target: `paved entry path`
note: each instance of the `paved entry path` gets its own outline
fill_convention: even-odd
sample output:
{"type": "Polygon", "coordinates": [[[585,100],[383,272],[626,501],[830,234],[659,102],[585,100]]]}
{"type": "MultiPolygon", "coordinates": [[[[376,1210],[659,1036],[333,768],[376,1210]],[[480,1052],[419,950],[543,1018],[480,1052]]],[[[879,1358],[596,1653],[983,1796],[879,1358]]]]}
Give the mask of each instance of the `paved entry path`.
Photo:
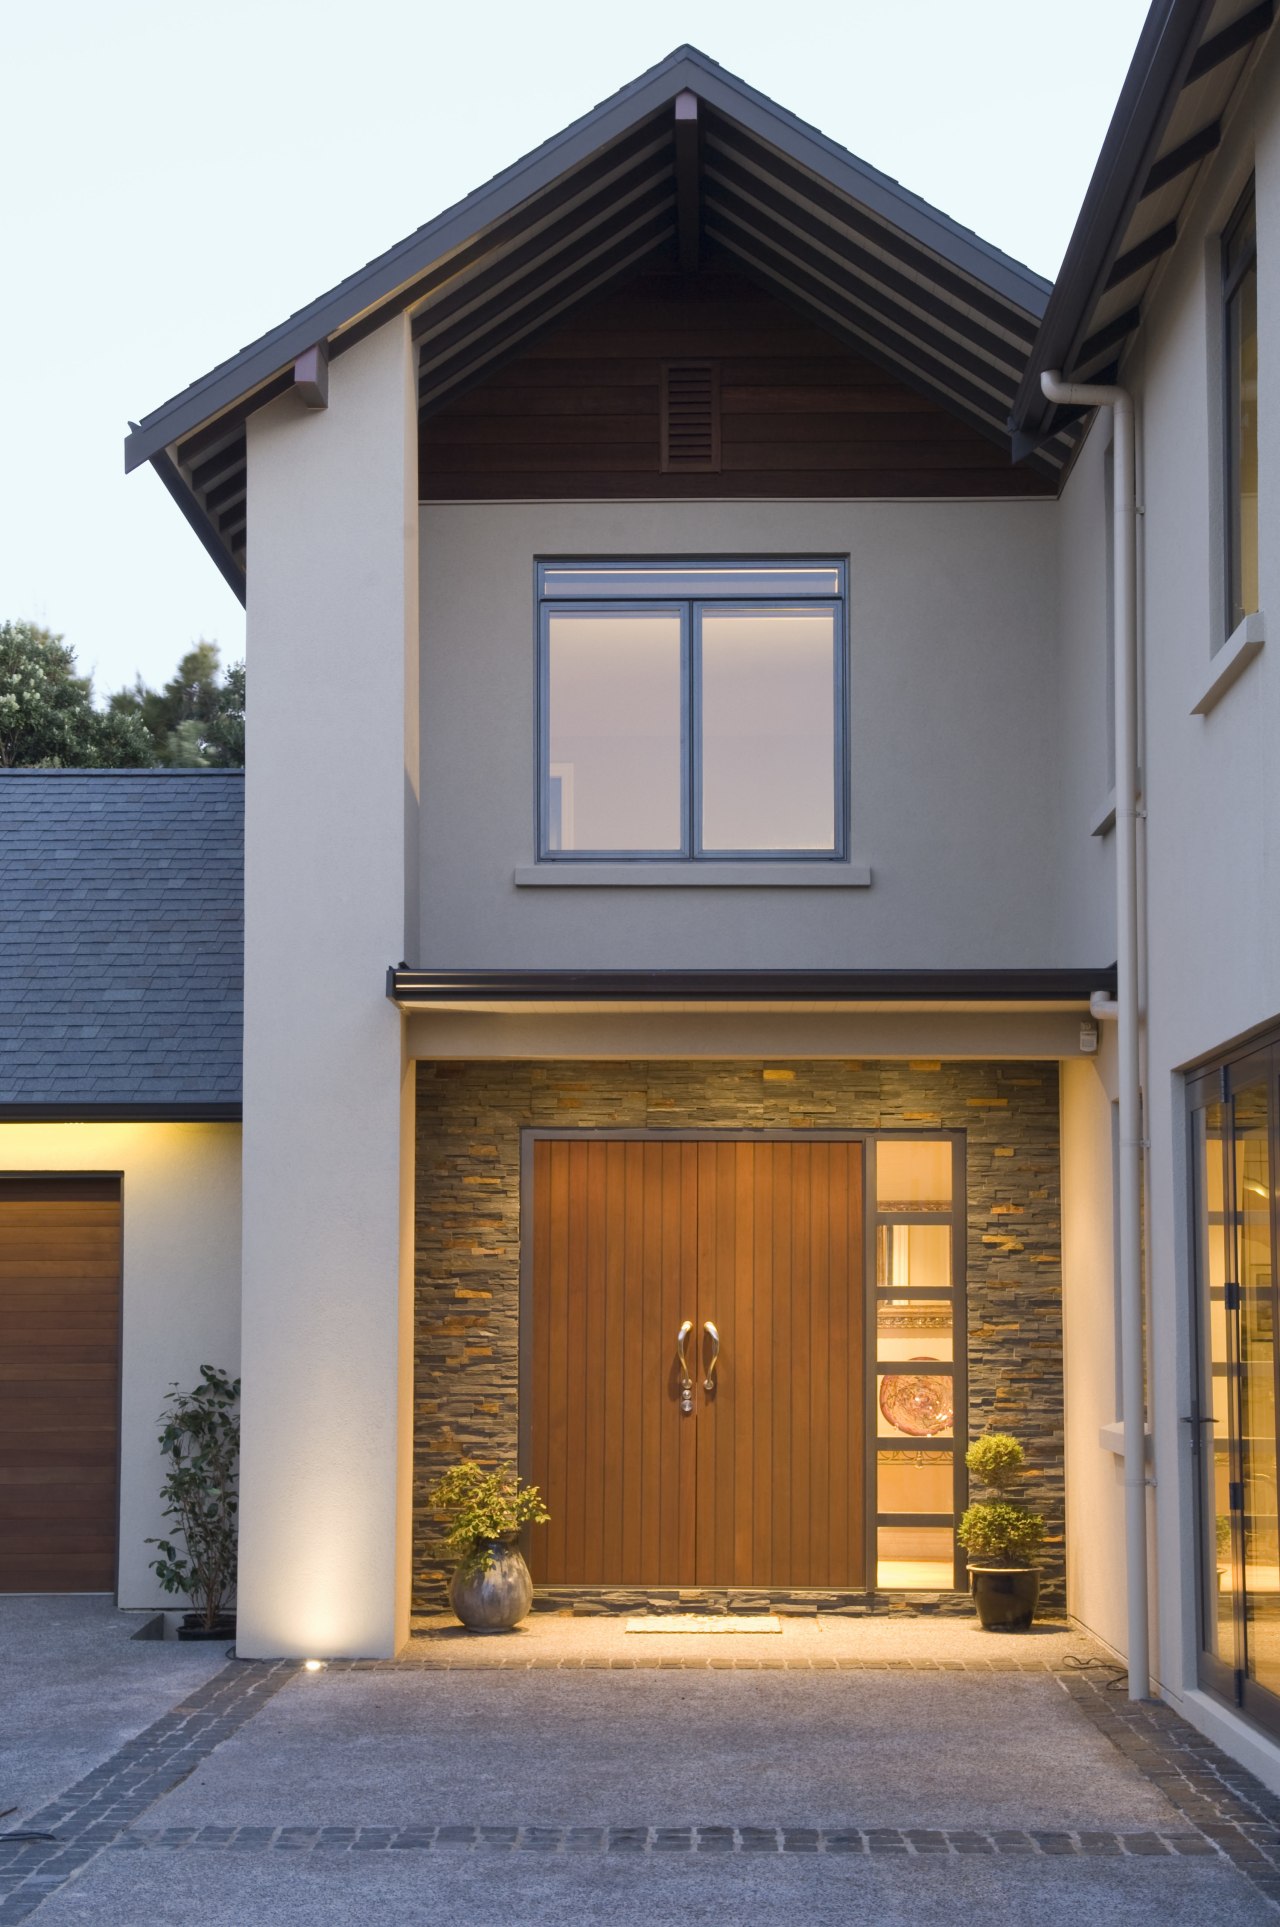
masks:
{"type": "Polygon", "coordinates": [[[400,1662],[301,1669],[129,1641],[138,1620],[93,1601],[0,1601],[0,1804],[21,1810],[0,1823],[0,1927],[36,1916],[37,1927],[348,1927],[467,1920],[483,1927],[580,1923],[869,1923],[871,1927],[941,1927],[975,1914],[1045,1927],[1280,1921],[1280,1804],[1162,1706],[1130,1709],[1101,1650],[1065,1628],[1003,1638],[961,1621],[814,1618],[787,1622],[781,1635],[628,1636],[622,1620],[538,1618],[514,1635],[475,1640],[442,1622],[424,1622],[400,1662]]]}

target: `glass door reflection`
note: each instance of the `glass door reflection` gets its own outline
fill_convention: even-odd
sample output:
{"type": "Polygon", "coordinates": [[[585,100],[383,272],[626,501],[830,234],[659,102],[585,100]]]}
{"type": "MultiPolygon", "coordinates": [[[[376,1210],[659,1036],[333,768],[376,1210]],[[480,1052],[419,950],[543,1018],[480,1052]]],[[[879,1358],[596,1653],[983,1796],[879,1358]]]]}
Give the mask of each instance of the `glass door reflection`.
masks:
{"type": "Polygon", "coordinates": [[[1267,1084],[1250,1085],[1233,1096],[1233,1178],[1239,1318],[1239,1420],[1246,1675],[1275,1692],[1280,1690],[1280,1550],[1277,1533],[1276,1360],[1274,1317],[1269,1108],[1267,1084]]]}
{"type": "Polygon", "coordinates": [[[1279,1044],[1200,1077],[1190,1090],[1199,1343],[1199,1395],[1189,1419],[1199,1459],[1202,1683],[1280,1732],[1280,1506],[1278,1502],[1276,1294],[1277,1091],[1280,1074],[1279,1044]]]}

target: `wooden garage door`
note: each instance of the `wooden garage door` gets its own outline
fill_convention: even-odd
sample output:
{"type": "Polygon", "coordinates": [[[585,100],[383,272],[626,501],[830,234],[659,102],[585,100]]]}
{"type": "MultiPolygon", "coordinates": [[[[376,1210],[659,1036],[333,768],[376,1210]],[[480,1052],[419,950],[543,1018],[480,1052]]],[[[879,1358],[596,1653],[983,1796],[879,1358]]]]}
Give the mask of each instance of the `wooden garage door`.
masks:
{"type": "Polygon", "coordinates": [[[862,1144],[820,1140],[537,1140],[533,1164],[531,1293],[527,1307],[528,1470],[545,1494],[552,1522],[530,1536],[534,1577],[547,1584],[859,1588],[865,1583],[862,1144]],[[677,1340],[687,1320],[685,1350],[693,1385],[683,1410],[677,1340]]]}
{"type": "Polygon", "coordinates": [[[117,1180],[0,1178],[0,1591],[111,1591],[116,1583],[118,1417],[120,1362],[120,1200],[117,1180]]]}

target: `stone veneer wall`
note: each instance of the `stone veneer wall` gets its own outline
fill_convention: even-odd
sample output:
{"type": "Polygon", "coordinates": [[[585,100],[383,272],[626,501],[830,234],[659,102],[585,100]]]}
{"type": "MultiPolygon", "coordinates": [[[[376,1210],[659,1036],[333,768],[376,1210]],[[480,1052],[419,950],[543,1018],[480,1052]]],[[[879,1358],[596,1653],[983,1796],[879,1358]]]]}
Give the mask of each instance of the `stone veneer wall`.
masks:
{"type": "Polygon", "coordinates": [[[961,1129],[966,1133],[968,1200],[967,1277],[970,1436],[991,1426],[1014,1431],[1024,1442],[1032,1472],[1025,1496],[1049,1518],[1043,1603],[1061,1608],[1065,1603],[1058,1075],[1056,1063],[828,1062],[505,1062],[419,1063],[417,1105],[414,1606],[420,1611],[440,1603],[446,1571],[426,1491],[441,1470],[462,1456],[514,1463],[517,1455],[520,1134],[522,1127],[644,1129],[961,1129]]]}

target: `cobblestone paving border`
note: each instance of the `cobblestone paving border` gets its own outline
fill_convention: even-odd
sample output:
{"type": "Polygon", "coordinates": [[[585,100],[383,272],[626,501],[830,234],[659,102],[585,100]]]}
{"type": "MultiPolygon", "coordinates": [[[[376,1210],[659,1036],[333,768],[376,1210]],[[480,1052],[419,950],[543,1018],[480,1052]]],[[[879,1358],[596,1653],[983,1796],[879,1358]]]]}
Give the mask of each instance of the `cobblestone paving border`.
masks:
{"type": "Polygon", "coordinates": [[[450,1652],[446,1638],[434,1652],[415,1652],[412,1645],[430,1645],[429,1639],[417,1640],[396,1660],[335,1660],[326,1662],[328,1670],[344,1672],[413,1671],[481,1671],[690,1670],[836,1672],[1015,1673],[1049,1676],[1061,1671],[1062,1660],[1001,1658],[966,1660],[902,1660],[824,1656],[765,1657],[665,1655],[587,1656],[534,1655],[497,1649],[487,1643],[482,1654],[474,1641],[459,1640],[457,1650],[450,1652]]]}
{"type": "Polygon", "coordinates": [[[218,1827],[130,1830],[111,1843],[111,1851],[206,1849],[239,1853],[489,1849],[557,1854],[616,1852],[641,1853],[826,1853],[831,1854],[1085,1856],[1219,1856],[1220,1849],[1200,1833],[894,1828],[799,1828],[716,1825],[675,1827],[424,1824],[401,1827],[218,1827]]]}
{"type": "Polygon", "coordinates": [[[0,1927],[23,1921],[48,1897],[133,1824],[152,1804],[183,1781],[217,1746],[251,1719],[299,1670],[296,1661],[232,1662],[185,1695],[181,1702],[134,1737],[55,1800],[24,1820],[15,1835],[0,1834],[0,1927]],[[20,1837],[44,1833],[53,1837],[41,1840],[20,1837]]]}
{"type": "Polygon", "coordinates": [[[1132,1702],[1110,1687],[1095,1668],[1060,1673],[1060,1684],[1088,1719],[1145,1778],[1154,1783],[1176,1809],[1276,1906],[1280,1909],[1280,1799],[1166,1704],[1159,1701],[1132,1702]]]}

